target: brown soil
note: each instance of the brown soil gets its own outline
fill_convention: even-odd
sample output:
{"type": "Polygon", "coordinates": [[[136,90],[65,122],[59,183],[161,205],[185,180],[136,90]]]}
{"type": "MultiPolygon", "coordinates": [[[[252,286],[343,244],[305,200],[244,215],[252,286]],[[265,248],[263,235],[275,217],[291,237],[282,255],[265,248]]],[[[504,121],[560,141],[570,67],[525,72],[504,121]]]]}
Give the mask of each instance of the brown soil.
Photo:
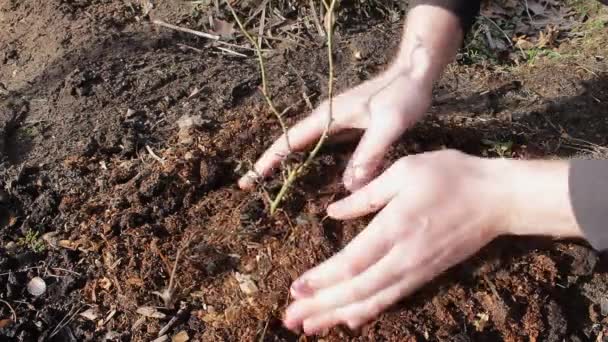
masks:
{"type": "MultiPolygon", "coordinates": [[[[7,341],[152,341],[169,322],[168,337],[184,331],[193,341],[296,341],[299,337],[285,330],[279,321],[288,302],[288,285],[304,271],[335,253],[365,226],[366,220],[343,222],[323,220],[325,205],[345,194],[339,176],[354,146],[329,146],[291,192],[281,212],[270,219],[263,196],[239,191],[234,181],[281,131],[257,90],[260,80],[255,59],[223,54],[202,39],[152,26],[149,18],[196,28],[209,19],[184,2],[160,1],[146,18],[138,5],[114,1],[86,0],[23,1],[7,0],[0,3],[0,244],[0,336],[7,341]],[[179,250],[173,300],[166,302],[153,292],[165,291],[179,250]],[[177,121],[186,114],[201,118],[201,126],[179,135],[177,121]],[[25,286],[36,275],[46,280],[47,290],[41,297],[32,297],[25,286]],[[250,276],[259,290],[248,296],[241,290],[236,274],[250,276]],[[143,306],[155,307],[164,318],[146,318],[136,311],[143,306]],[[23,239],[38,232],[45,250],[34,242],[23,239]],[[152,158],[149,149],[163,160],[152,158]]],[[[465,263],[451,270],[358,332],[332,328],[322,340],[455,341],[600,341],[608,331],[608,274],[600,256],[583,243],[511,238],[496,241],[465,263]]],[[[563,60],[539,59],[535,65],[518,67],[454,64],[437,87],[431,115],[404,136],[391,153],[391,157],[448,147],[479,155],[495,155],[487,141],[511,141],[507,156],[519,158],[572,156],[580,152],[581,140],[607,147],[608,50],[602,56],[594,54],[563,60]]],[[[306,92],[315,104],[325,97],[327,76],[326,50],[312,35],[299,45],[278,42],[267,66],[279,109],[292,106],[287,123],[292,123],[308,111],[301,93],[306,92]]],[[[346,20],[338,27],[336,57],[339,90],[366,80],[389,61],[398,42],[400,22],[372,13],[373,20],[346,20]]],[[[561,47],[568,52],[579,48],[574,41],[561,47]]]]}

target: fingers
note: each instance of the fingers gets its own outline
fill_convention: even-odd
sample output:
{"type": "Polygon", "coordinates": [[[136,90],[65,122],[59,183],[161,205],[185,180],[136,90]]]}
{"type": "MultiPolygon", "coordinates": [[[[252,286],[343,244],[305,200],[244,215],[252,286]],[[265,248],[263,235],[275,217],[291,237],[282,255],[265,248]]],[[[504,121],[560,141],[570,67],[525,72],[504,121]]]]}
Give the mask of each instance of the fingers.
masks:
{"type": "Polygon", "coordinates": [[[264,153],[258,160],[254,166],[254,170],[249,172],[239,180],[239,187],[244,190],[250,190],[255,184],[256,180],[266,177],[273,171],[290,152],[299,151],[304,149],[318,139],[321,135],[325,127],[327,114],[326,106],[320,106],[317,110],[288,130],[287,134],[288,140],[285,134],[281,135],[264,153]]]}
{"type": "Polygon", "coordinates": [[[402,167],[402,163],[395,163],[383,173],[368,184],[347,197],[330,205],[327,210],[329,216],[338,220],[345,220],[360,217],[378,211],[388,203],[400,190],[406,175],[402,167]]]}
{"type": "Polygon", "coordinates": [[[311,296],[317,291],[334,285],[357,276],[379,260],[390,251],[396,240],[391,238],[391,227],[401,223],[399,210],[395,205],[392,209],[390,204],[371,221],[367,228],[358,235],[340,252],[311,270],[305,273],[293,283],[290,290],[292,295],[296,300],[311,296]]]}
{"type": "Polygon", "coordinates": [[[334,310],[316,315],[306,319],[302,322],[302,327],[305,333],[309,335],[316,334],[324,330],[340,324],[345,324],[351,329],[357,329],[374,319],[391,306],[409,294],[410,294],[431,278],[431,272],[421,273],[411,272],[402,279],[371,296],[365,299],[334,310]]]}
{"type": "Polygon", "coordinates": [[[377,93],[371,100],[369,104],[370,120],[368,129],[361,140],[344,174],[344,183],[346,188],[351,191],[355,191],[369,182],[376,174],[390,146],[401,136],[408,126],[420,117],[426,110],[427,102],[423,97],[419,98],[415,95],[419,91],[405,76],[398,76],[388,86],[377,93]]]}
{"type": "Polygon", "coordinates": [[[347,280],[330,287],[325,288],[318,291],[312,296],[301,299],[293,303],[287,310],[285,324],[288,328],[293,329],[299,327],[306,319],[332,311],[366,299],[398,282],[403,277],[404,265],[402,258],[403,253],[402,248],[395,247],[376,263],[360,274],[347,280]]]}

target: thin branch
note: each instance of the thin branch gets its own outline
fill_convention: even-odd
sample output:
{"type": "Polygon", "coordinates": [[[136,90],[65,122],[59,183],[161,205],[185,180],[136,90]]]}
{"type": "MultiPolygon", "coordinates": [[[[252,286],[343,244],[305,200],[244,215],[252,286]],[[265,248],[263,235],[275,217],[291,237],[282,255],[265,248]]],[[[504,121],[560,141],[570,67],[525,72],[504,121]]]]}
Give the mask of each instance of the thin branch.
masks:
{"type": "Polygon", "coordinates": [[[328,118],[326,126],[323,131],[321,137],[314,148],[308,156],[306,160],[292,171],[289,174],[278,194],[275,199],[271,204],[271,216],[275,212],[290,186],[305,169],[311,164],[323,145],[329,134],[330,126],[333,120],[333,79],[334,75],[333,54],[333,19],[336,0],[331,0],[328,9],[327,15],[328,21],[326,29],[327,33],[329,73],[328,86],[328,103],[329,107],[328,112],[328,118]]]}
{"type": "Polygon", "coordinates": [[[153,150],[147,145],[145,147],[148,152],[152,158],[156,160],[162,164],[164,165],[164,159],[155,154],[153,150]]]}
{"type": "Polygon", "coordinates": [[[228,0],[224,0],[230,10],[241,31],[254,47],[258,58],[262,80],[262,94],[270,108],[273,113],[279,122],[286,140],[287,146],[290,153],[292,151],[287,132],[287,127],[281,115],[274,105],[268,90],[265,67],[260,45],[259,46],[258,41],[253,38],[245,28],[237,14],[232,6],[228,0]]]}
{"type": "Polygon", "coordinates": [[[0,299],[0,302],[4,303],[9,308],[12,313],[13,318],[13,322],[17,322],[17,316],[15,310],[13,308],[7,301],[0,299]]]}
{"type": "Polygon", "coordinates": [[[220,36],[207,33],[190,29],[181,27],[174,25],[158,20],[155,20],[151,22],[156,25],[175,30],[183,32],[188,33],[201,37],[213,40],[219,40],[220,36]]]}

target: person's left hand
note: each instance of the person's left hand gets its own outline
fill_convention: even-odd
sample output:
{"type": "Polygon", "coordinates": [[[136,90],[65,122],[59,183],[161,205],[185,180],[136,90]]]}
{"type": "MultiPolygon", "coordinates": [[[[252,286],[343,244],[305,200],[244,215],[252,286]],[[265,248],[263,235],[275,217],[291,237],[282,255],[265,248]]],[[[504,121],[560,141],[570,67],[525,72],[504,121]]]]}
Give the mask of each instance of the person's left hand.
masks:
{"type": "Polygon", "coordinates": [[[456,151],[446,150],[402,158],[376,179],[348,197],[328,207],[328,215],[335,219],[352,219],[383,209],[360,234],[336,255],[303,275],[292,284],[291,293],[295,300],[287,310],[284,320],[286,328],[296,331],[303,329],[306,334],[313,334],[339,324],[346,324],[350,329],[355,329],[375,318],[387,308],[452,266],[466,259],[503,232],[501,228],[504,185],[496,179],[500,171],[492,160],[470,156],[456,151]]]}

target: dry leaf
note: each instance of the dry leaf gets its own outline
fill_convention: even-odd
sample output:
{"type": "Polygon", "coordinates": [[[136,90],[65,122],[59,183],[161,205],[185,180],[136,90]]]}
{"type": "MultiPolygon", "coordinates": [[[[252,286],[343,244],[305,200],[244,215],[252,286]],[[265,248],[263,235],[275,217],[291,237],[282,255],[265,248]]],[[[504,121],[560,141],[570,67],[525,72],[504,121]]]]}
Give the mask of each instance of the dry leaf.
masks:
{"type": "Polygon", "coordinates": [[[162,319],[166,317],[167,316],[163,313],[157,310],[156,308],[147,306],[142,306],[137,309],[136,312],[141,315],[146,317],[153,318],[162,319]]]}
{"type": "Polygon", "coordinates": [[[484,330],[487,323],[488,323],[489,319],[489,315],[486,313],[480,313],[475,316],[477,317],[473,322],[474,327],[475,325],[476,330],[480,332],[484,330]]]}
{"type": "Polygon", "coordinates": [[[54,248],[57,248],[58,246],[58,242],[57,235],[60,233],[56,231],[52,231],[54,232],[49,232],[42,235],[42,240],[48,244],[50,246],[54,248]]]}
{"type": "Polygon", "coordinates": [[[257,292],[258,292],[258,288],[254,281],[252,279],[251,275],[239,274],[241,273],[236,272],[235,277],[237,281],[242,292],[246,294],[247,295],[251,295],[257,292]]]}
{"type": "Polygon", "coordinates": [[[172,338],[172,342],[185,342],[189,340],[189,337],[186,331],[180,331],[180,332],[173,336],[172,338]]]}
{"type": "Polygon", "coordinates": [[[142,287],[144,286],[144,283],[142,279],[138,277],[131,277],[126,280],[127,285],[142,287]]]}
{"type": "Polygon", "coordinates": [[[541,31],[537,42],[536,47],[541,48],[548,47],[552,47],[554,46],[559,34],[559,31],[552,25],[550,25],[545,31],[541,31]]]}
{"type": "Polygon", "coordinates": [[[229,323],[236,322],[240,316],[241,310],[236,306],[231,306],[224,311],[224,316],[225,320],[229,323]]]}
{"type": "Polygon", "coordinates": [[[78,244],[75,242],[68,240],[61,240],[58,242],[58,246],[68,249],[75,250],[78,248],[78,244]]]}
{"type": "Polygon", "coordinates": [[[91,321],[96,321],[99,315],[98,309],[95,307],[87,309],[83,313],[82,311],[79,315],[91,321]]]}
{"type": "Polygon", "coordinates": [[[213,19],[212,22],[212,28],[211,33],[227,39],[232,39],[234,36],[235,31],[234,24],[235,23],[230,23],[226,21],[218,19],[213,19]]]}
{"type": "Polygon", "coordinates": [[[104,277],[98,281],[99,285],[102,289],[106,290],[106,291],[110,289],[112,285],[112,283],[108,278],[104,277]]]}

